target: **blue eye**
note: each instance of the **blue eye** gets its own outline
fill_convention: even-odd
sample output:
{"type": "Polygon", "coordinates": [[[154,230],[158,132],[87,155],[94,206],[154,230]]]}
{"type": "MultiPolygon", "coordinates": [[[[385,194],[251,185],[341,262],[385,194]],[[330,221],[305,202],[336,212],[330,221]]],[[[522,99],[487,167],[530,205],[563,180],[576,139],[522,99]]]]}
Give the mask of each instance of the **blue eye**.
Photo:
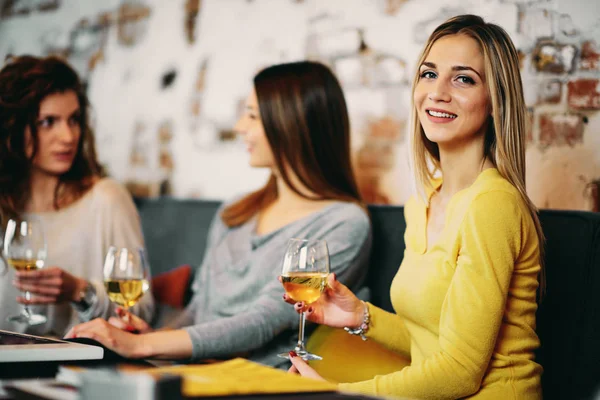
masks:
{"type": "Polygon", "coordinates": [[[421,73],[420,78],[431,79],[436,78],[437,76],[434,72],[430,71],[425,71],[421,73]]]}

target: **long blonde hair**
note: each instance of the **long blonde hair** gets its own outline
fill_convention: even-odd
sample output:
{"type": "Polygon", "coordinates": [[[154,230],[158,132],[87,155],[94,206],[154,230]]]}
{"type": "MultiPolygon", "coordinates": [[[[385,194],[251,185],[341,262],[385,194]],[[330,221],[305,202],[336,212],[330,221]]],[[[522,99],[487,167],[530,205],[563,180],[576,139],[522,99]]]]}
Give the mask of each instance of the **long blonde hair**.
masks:
{"type": "MultiPolygon", "coordinates": [[[[545,292],[544,252],[544,236],[535,206],[526,193],[525,178],[525,139],[528,119],[519,67],[518,54],[512,41],[506,31],[498,25],[487,23],[479,16],[471,15],[462,15],[451,18],[436,28],[430,36],[420,57],[417,66],[422,64],[436,41],[444,36],[460,34],[473,38],[479,45],[484,56],[485,73],[492,109],[492,117],[485,135],[485,155],[494,165],[502,176],[510,182],[519,192],[528,209],[535,226],[540,246],[540,296],[545,292]]],[[[438,145],[427,138],[418,117],[414,104],[412,114],[414,168],[417,182],[424,190],[431,190],[433,177],[436,171],[440,169],[440,158],[438,145]]],[[[418,67],[413,82],[413,93],[420,76],[418,67]]]]}

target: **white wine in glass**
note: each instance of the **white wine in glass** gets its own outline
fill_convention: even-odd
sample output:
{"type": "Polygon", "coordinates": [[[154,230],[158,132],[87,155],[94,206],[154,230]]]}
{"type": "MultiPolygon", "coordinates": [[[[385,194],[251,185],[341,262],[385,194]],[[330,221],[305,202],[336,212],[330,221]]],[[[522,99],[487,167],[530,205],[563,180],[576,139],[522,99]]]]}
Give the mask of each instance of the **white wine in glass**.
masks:
{"type": "MultiPolygon", "coordinates": [[[[283,263],[281,278],[286,294],[295,301],[311,304],[317,301],[326,287],[327,278],[329,274],[329,256],[326,242],[321,240],[290,239],[283,263]]],[[[299,336],[297,345],[294,350],[298,356],[305,360],[322,360],[320,356],[308,352],[305,347],[304,338],[305,312],[300,314],[299,327],[299,336]]],[[[278,355],[283,358],[289,358],[289,353],[283,353],[278,355]]]]}
{"type": "MultiPolygon", "coordinates": [[[[45,262],[47,251],[47,247],[42,223],[38,218],[32,217],[25,219],[10,219],[7,224],[4,238],[3,249],[3,254],[8,264],[17,271],[30,271],[43,268],[45,262]]],[[[22,323],[29,325],[37,325],[45,323],[48,320],[46,316],[32,312],[29,305],[25,304],[20,314],[8,317],[7,321],[22,323]]],[[[27,300],[31,300],[31,294],[26,290],[23,297],[27,300]]]]}
{"type": "Polygon", "coordinates": [[[145,281],[141,279],[109,279],[105,281],[105,286],[110,300],[115,303],[127,309],[134,306],[141,298],[144,294],[144,289],[145,281]]]}
{"type": "Polygon", "coordinates": [[[139,301],[149,288],[149,281],[150,277],[149,268],[146,261],[145,253],[143,249],[131,250],[127,248],[121,248],[111,247],[108,252],[105,260],[104,271],[104,282],[107,293],[111,301],[121,306],[126,310],[135,305],[139,301]]]}
{"type": "Polygon", "coordinates": [[[304,301],[306,304],[310,304],[318,300],[325,287],[328,274],[316,272],[292,272],[282,276],[282,282],[286,293],[294,300],[298,302],[304,301]]]}

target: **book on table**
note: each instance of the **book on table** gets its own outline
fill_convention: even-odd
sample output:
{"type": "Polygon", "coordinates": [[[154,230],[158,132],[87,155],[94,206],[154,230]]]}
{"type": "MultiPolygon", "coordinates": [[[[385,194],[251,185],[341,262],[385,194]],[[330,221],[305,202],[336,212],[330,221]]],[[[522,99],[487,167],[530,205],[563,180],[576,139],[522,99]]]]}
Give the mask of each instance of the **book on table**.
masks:
{"type": "MultiPolygon", "coordinates": [[[[140,369],[118,369],[122,378],[143,375],[153,377],[155,381],[160,382],[162,378],[173,376],[181,378],[181,393],[183,397],[254,395],[285,393],[335,392],[338,386],[329,382],[310,379],[252,362],[242,358],[236,358],[227,361],[196,365],[179,365],[140,369]]],[[[56,379],[80,388],[80,390],[85,391],[83,386],[101,378],[97,371],[75,367],[62,367],[56,379]]]]}

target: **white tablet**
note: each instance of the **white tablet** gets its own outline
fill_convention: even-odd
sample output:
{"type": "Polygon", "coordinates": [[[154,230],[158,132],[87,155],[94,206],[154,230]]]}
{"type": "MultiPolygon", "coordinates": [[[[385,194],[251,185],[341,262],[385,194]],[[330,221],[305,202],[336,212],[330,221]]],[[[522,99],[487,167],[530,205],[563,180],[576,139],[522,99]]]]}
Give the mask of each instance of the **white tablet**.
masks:
{"type": "Polygon", "coordinates": [[[0,366],[2,363],[25,362],[67,361],[80,360],[98,360],[103,358],[104,352],[103,348],[95,346],[69,342],[56,339],[52,339],[0,330],[0,366]]]}

